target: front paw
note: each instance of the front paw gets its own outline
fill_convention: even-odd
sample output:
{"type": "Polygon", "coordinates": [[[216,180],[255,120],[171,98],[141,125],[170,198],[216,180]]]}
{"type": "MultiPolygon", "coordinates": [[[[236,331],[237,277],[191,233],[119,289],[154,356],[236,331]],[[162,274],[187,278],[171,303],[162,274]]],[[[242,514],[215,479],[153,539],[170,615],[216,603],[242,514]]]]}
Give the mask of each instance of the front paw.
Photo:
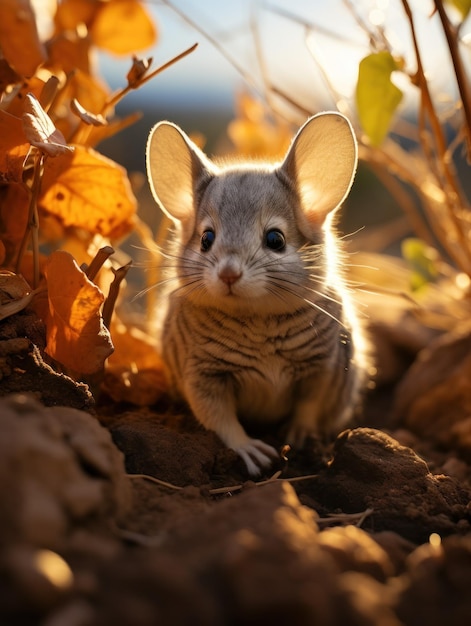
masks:
{"type": "Polygon", "coordinates": [[[246,443],[234,449],[245,462],[249,475],[253,477],[256,477],[260,475],[262,470],[271,466],[275,460],[279,458],[279,455],[273,447],[260,440],[254,439],[249,439],[246,443]]]}

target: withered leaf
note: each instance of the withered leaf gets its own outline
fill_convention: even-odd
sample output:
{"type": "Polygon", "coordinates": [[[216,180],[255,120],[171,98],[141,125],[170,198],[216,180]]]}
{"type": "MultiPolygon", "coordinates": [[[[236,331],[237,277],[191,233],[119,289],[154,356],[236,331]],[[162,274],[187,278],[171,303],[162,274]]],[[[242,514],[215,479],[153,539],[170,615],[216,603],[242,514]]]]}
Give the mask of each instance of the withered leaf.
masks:
{"type": "MultiPolygon", "coordinates": [[[[90,54],[91,43],[90,38],[86,36],[86,30],[84,35],[71,31],[67,31],[60,33],[47,43],[48,52],[49,56],[48,65],[54,71],[62,70],[67,74],[71,74],[78,70],[88,75],[92,72],[90,54]]],[[[65,6],[61,3],[60,7],[65,6]]]]}
{"type": "Polygon", "coordinates": [[[128,72],[126,78],[130,87],[134,87],[138,85],[143,77],[144,77],[151,66],[153,59],[152,57],[144,58],[138,58],[135,56],[133,56],[133,60],[131,68],[128,72]]]}
{"type": "Polygon", "coordinates": [[[55,160],[46,160],[42,185],[42,194],[39,201],[40,209],[58,216],[64,225],[80,228],[92,233],[97,233],[107,237],[115,237],[123,235],[131,229],[136,209],[136,200],[132,193],[125,169],[91,149],[76,145],[74,152],[62,155],[55,160]]]}
{"type": "Polygon", "coordinates": [[[21,118],[24,112],[24,101],[28,93],[33,93],[39,100],[46,84],[47,83],[36,75],[25,81],[6,98],[4,109],[10,114],[15,116],[21,120],[21,118]]]}
{"type": "Polygon", "coordinates": [[[47,340],[46,353],[70,370],[84,374],[92,374],[103,368],[105,361],[113,351],[113,347],[110,336],[102,321],[100,310],[104,300],[103,292],[89,280],[70,254],[62,251],[55,251],[49,258],[45,268],[48,290],[49,314],[46,334],[47,340]]]}
{"type": "Polygon", "coordinates": [[[29,303],[33,296],[31,289],[22,276],[20,276],[10,271],[4,270],[0,270],[0,320],[4,319],[24,309],[29,303]]]}
{"type": "Polygon", "coordinates": [[[100,8],[93,21],[90,30],[93,41],[97,46],[118,55],[128,55],[146,49],[155,44],[157,37],[157,32],[154,22],[146,9],[139,0],[112,0],[100,4],[100,8]]]}
{"type": "Polygon", "coordinates": [[[121,323],[114,323],[111,330],[115,351],[108,361],[105,374],[104,385],[107,392],[115,401],[126,401],[141,406],[148,406],[154,404],[167,390],[163,364],[159,356],[152,338],[133,326],[127,326],[121,323]]]}
{"type": "Polygon", "coordinates": [[[46,53],[37,33],[35,14],[29,0],[1,0],[0,5],[0,39],[3,56],[19,75],[26,77],[32,76],[39,65],[46,61],[46,53]]]}
{"type": "Polygon", "coordinates": [[[58,5],[54,19],[57,31],[73,31],[81,24],[89,26],[95,14],[98,9],[99,3],[88,0],[62,0],[58,5]]]}
{"type": "Polygon", "coordinates": [[[10,85],[20,82],[20,77],[14,69],[10,67],[6,59],[0,59],[0,88],[1,92],[4,92],[6,88],[10,85]]]}
{"type": "Polygon", "coordinates": [[[64,153],[72,151],[73,147],[68,146],[63,135],[55,126],[50,118],[44,110],[36,97],[29,92],[26,96],[24,107],[25,111],[22,118],[23,122],[23,130],[29,142],[34,146],[38,148],[44,153],[50,156],[54,157],[64,153]]]}
{"type": "Polygon", "coordinates": [[[23,165],[31,145],[26,140],[21,120],[9,114],[4,111],[0,110],[0,179],[4,182],[21,182],[23,174],[23,165]]]}
{"type": "Polygon", "coordinates": [[[71,109],[74,114],[78,116],[81,120],[87,124],[95,126],[103,126],[107,124],[106,119],[102,115],[98,114],[93,114],[88,111],[80,104],[75,97],[71,102],[71,109]]]}
{"type": "Polygon", "coordinates": [[[114,119],[105,126],[93,127],[91,130],[87,140],[87,145],[93,147],[105,139],[111,137],[140,120],[142,118],[142,114],[140,111],[136,111],[123,118],[114,119]]]}
{"type": "Polygon", "coordinates": [[[5,255],[3,262],[6,266],[13,267],[16,261],[19,249],[27,227],[29,212],[30,197],[28,191],[23,185],[15,183],[11,183],[7,185],[0,186],[0,241],[4,244],[5,255]]]}

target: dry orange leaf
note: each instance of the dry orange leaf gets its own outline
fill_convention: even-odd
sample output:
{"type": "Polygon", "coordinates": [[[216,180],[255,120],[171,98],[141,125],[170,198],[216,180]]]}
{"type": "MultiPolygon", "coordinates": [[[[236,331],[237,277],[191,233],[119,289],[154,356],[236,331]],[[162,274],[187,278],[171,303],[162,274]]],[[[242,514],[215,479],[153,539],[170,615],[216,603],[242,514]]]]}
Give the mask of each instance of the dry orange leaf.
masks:
{"type": "Polygon", "coordinates": [[[19,86],[15,90],[12,95],[9,95],[7,100],[5,103],[5,110],[7,110],[9,114],[21,118],[24,111],[24,101],[27,93],[32,93],[40,100],[41,96],[46,84],[44,80],[34,75],[33,77],[25,81],[19,86]]]}
{"type": "Polygon", "coordinates": [[[106,119],[100,114],[94,114],[85,109],[75,97],[70,104],[72,112],[80,118],[80,120],[89,125],[98,126],[103,126],[107,124],[106,119]]]}
{"type": "Polygon", "coordinates": [[[5,92],[8,86],[20,82],[21,78],[14,69],[10,67],[6,60],[2,58],[0,61],[0,91],[5,92]]]}
{"type": "Polygon", "coordinates": [[[23,174],[23,166],[25,158],[30,148],[30,145],[27,140],[24,133],[21,120],[9,114],[4,111],[0,110],[0,177],[3,182],[21,182],[23,174]]]}
{"type": "Polygon", "coordinates": [[[113,351],[110,335],[103,323],[100,312],[104,299],[103,292],[89,280],[70,254],[62,251],[56,251],[49,257],[45,270],[48,288],[49,317],[46,323],[47,329],[47,338],[46,353],[70,370],[83,374],[92,374],[103,368],[105,361],[113,351]]]}
{"type": "Polygon", "coordinates": [[[7,270],[2,269],[0,272],[0,321],[24,309],[32,300],[33,294],[29,286],[26,282],[23,277],[7,270]]]}
{"type": "Polygon", "coordinates": [[[57,31],[73,31],[81,24],[89,26],[94,17],[99,7],[99,3],[88,0],[62,0],[59,4],[54,19],[57,31]]]}
{"type": "Polygon", "coordinates": [[[111,329],[115,351],[108,361],[105,373],[104,386],[106,391],[113,400],[130,402],[139,406],[148,406],[154,404],[165,392],[167,388],[162,361],[156,350],[155,343],[152,338],[133,326],[126,326],[121,323],[114,323],[111,329]]]}
{"type": "Polygon", "coordinates": [[[145,7],[137,0],[112,0],[102,4],[92,23],[91,30],[91,35],[95,45],[117,55],[127,55],[144,50],[155,44],[157,37],[157,32],[154,22],[145,7]]]}
{"type": "Polygon", "coordinates": [[[33,75],[38,67],[46,61],[46,54],[37,32],[35,15],[29,0],[0,0],[0,47],[4,57],[12,68],[22,76],[29,77],[33,75]]]}
{"type": "Polygon", "coordinates": [[[136,209],[136,200],[133,196],[125,169],[90,148],[75,146],[74,152],[62,155],[54,159],[46,159],[42,187],[42,193],[39,203],[41,209],[58,217],[66,227],[71,226],[112,238],[124,235],[132,228],[132,222],[136,209]]]}
{"type": "Polygon", "coordinates": [[[47,67],[54,72],[62,71],[69,75],[77,70],[79,70],[87,74],[91,74],[91,63],[90,54],[91,42],[89,37],[85,34],[80,34],[72,31],[68,31],[63,33],[60,33],[47,43],[48,53],[49,57],[47,67]]]}
{"type": "Polygon", "coordinates": [[[3,262],[6,266],[13,267],[16,261],[19,248],[24,236],[27,227],[29,212],[30,196],[28,190],[22,185],[16,183],[0,186],[0,239],[4,246],[5,250],[5,256],[3,262]]]}
{"type": "Polygon", "coordinates": [[[152,57],[144,58],[139,58],[133,55],[132,65],[126,76],[128,83],[129,87],[134,87],[138,85],[144,76],[146,75],[152,64],[153,59],[152,57]]]}

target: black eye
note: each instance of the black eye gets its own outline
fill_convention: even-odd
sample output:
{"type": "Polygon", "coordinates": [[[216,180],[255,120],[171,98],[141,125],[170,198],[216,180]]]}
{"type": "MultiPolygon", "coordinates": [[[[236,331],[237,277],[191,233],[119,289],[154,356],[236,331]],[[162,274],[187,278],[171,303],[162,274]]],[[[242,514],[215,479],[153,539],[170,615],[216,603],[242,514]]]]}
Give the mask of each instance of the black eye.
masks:
{"type": "Polygon", "coordinates": [[[215,234],[214,231],[210,230],[205,230],[207,231],[204,231],[201,237],[201,251],[205,252],[209,250],[214,242],[215,238],[215,234]]]}
{"type": "Polygon", "coordinates": [[[286,246],[286,241],[282,231],[275,229],[267,231],[265,238],[265,242],[266,246],[272,250],[279,252],[283,251],[286,246]]]}

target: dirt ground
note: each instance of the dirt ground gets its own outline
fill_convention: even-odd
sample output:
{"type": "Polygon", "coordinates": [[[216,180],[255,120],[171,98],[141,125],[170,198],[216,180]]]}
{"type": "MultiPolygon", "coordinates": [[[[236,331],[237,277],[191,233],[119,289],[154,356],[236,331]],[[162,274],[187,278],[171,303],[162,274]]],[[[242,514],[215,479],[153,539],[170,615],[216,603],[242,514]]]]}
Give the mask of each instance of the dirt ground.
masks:
{"type": "Polygon", "coordinates": [[[384,380],[368,396],[359,421],[331,442],[310,440],[301,452],[283,448],[282,427],[275,432],[256,433],[281,450],[279,465],[255,483],[248,479],[242,461],[182,408],[170,405],[164,398],[154,407],[141,408],[115,403],[105,396],[95,407],[86,386],[77,386],[42,363],[39,350],[31,342],[18,349],[4,343],[16,339],[2,328],[4,374],[0,404],[0,542],[0,624],[7,626],[114,626],[276,624],[331,626],[469,625],[471,621],[471,455],[468,405],[470,335],[467,328],[435,339],[420,351],[379,328],[388,362],[400,362],[401,375],[384,380]]]}

